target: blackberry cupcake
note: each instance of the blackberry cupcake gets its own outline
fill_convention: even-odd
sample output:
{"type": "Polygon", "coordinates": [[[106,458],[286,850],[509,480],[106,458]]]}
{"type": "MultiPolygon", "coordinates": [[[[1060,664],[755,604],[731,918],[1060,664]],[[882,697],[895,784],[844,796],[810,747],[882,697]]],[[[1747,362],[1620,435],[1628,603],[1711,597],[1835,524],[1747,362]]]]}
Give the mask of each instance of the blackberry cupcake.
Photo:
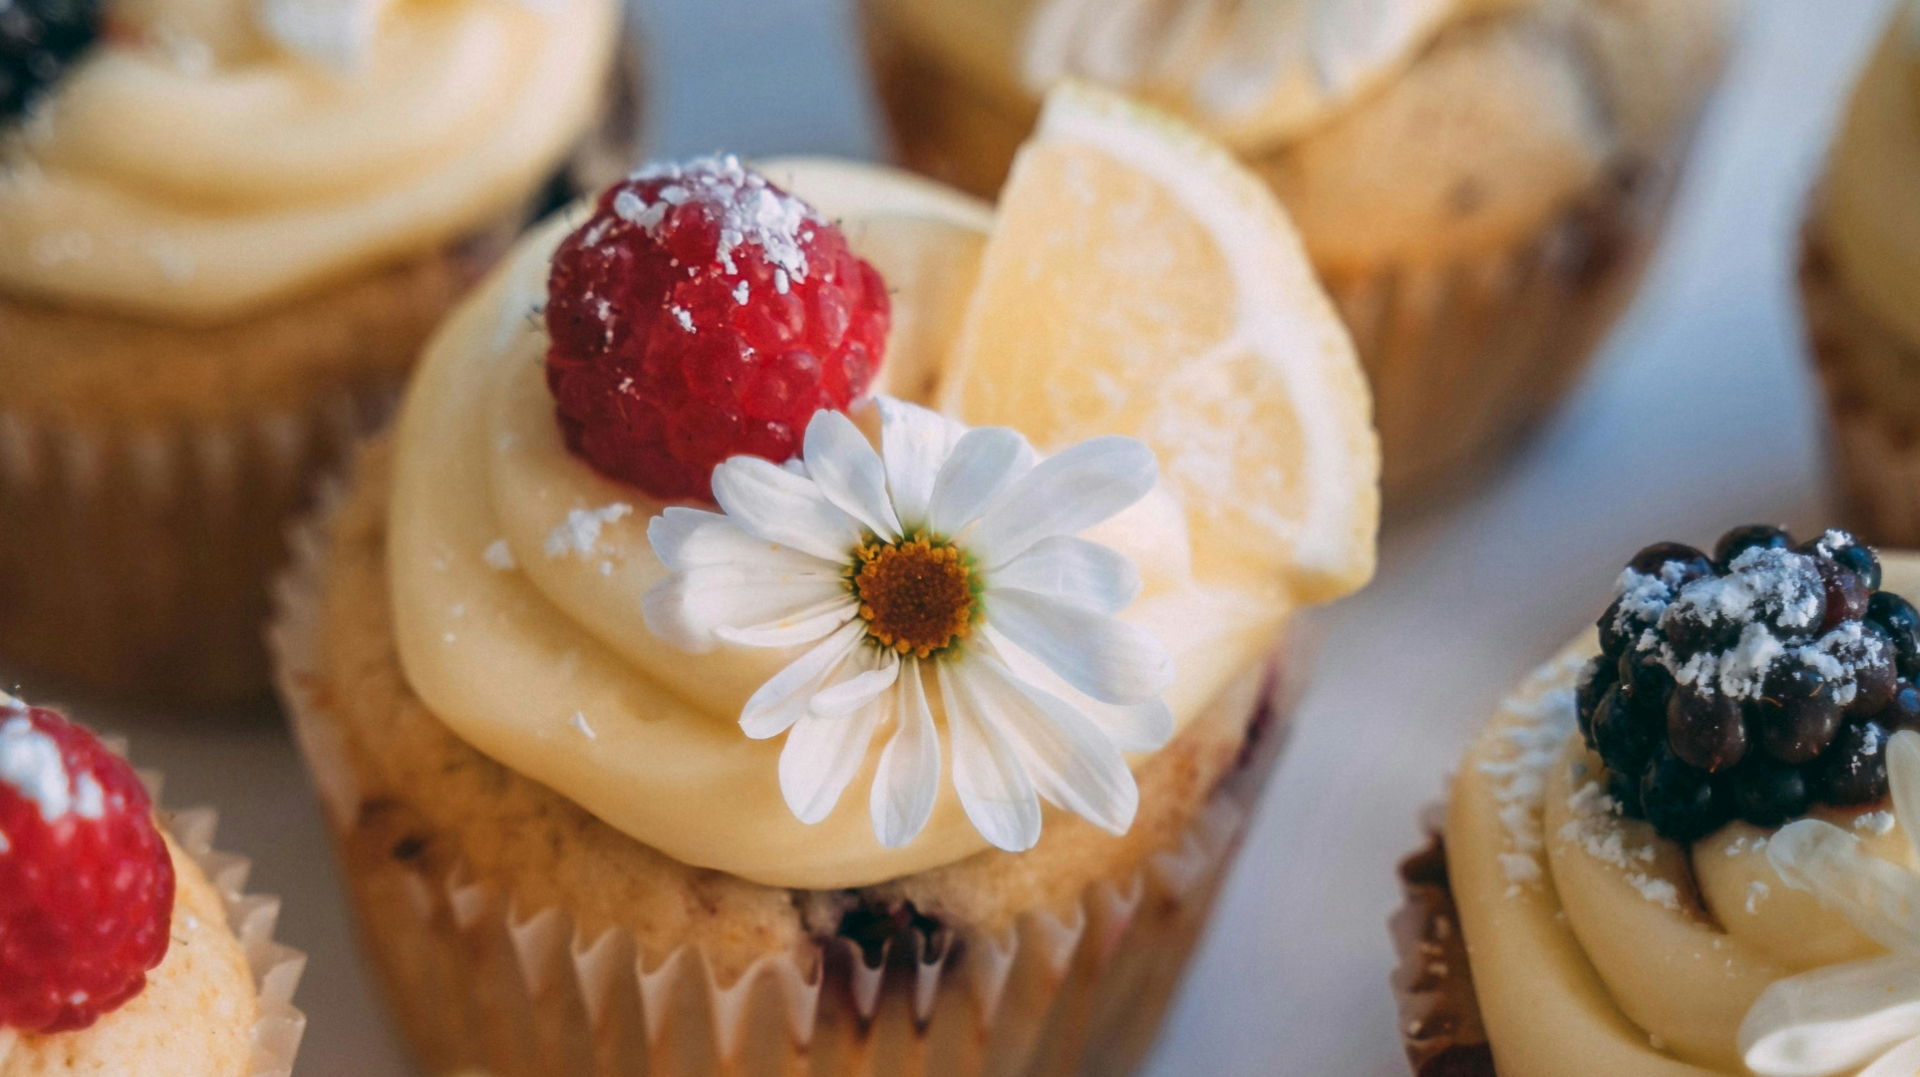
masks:
{"type": "Polygon", "coordinates": [[[1730,531],[1711,554],[1670,542],[1646,548],[1629,563],[1598,629],[1536,673],[1502,706],[1457,773],[1440,844],[1403,866],[1409,900],[1393,924],[1403,960],[1395,979],[1410,1060],[1418,1074],[1894,1075],[1920,1066],[1920,1024],[1915,1021],[1920,845],[1920,615],[1900,593],[1920,588],[1920,559],[1880,556],[1839,530],[1797,546],[1782,529],[1755,526],[1730,531]]]}
{"type": "Polygon", "coordinates": [[[274,634],[284,695],[334,828],[367,948],[421,1063],[432,1073],[1127,1072],[1147,1048],[1280,742],[1278,692],[1296,676],[1277,653],[1294,610],[1357,588],[1372,570],[1376,459],[1353,353],[1270,195],[1209,143],[1165,120],[1094,93],[1059,95],[997,209],[884,168],[816,161],[769,162],[757,172],[728,157],[652,166],[531,236],[429,346],[392,437],[373,442],[303,540],[274,634]],[[1236,322],[1249,287],[1288,298],[1236,322]],[[1245,430],[1219,419],[1250,407],[1269,421],[1245,430]]]}
{"type": "Polygon", "coordinates": [[[1275,190],[1296,220],[1316,269],[1350,329],[1374,388],[1389,503],[1412,504],[1494,456],[1559,400],[1625,301],[1658,234],[1697,113],[1719,70],[1729,5],[1719,0],[1588,0],[1551,4],[1481,4],[1458,0],[1315,0],[1280,4],[1195,0],[1118,4],[1089,0],[997,0],[960,6],[941,0],[863,0],[866,36],[880,99],[904,164],[982,195],[996,191],[1047,87],[1064,76],[1110,84],[1174,110],[1222,138],[1275,190]]]}
{"type": "Polygon", "coordinates": [[[1920,546],[1920,470],[1916,466],[1915,431],[1920,428],[1920,247],[1920,95],[1920,5],[1897,4],[1884,35],[1856,86],[1805,223],[1799,281],[1808,332],[1832,416],[1835,456],[1849,522],[1872,540],[1908,547],[1920,546]]]}
{"type": "Polygon", "coordinates": [[[128,764],[87,732],[55,713],[0,695],[0,1076],[25,1077],[137,1074],[141,1077],[288,1077],[304,1022],[289,1002],[303,965],[301,956],[271,941],[278,902],[239,894],[248,867],[245,860],[210,850],[215,817],[208,811],[156,816],[147,789],[128,764]]]}
{"type": "Polygon", "coordinates": [[[624,160],[634,118],[624,90],[610,99],[621,27],[614,0],[199,3],[195,0],[13,0],[0,20],[0,515],[36,523],[0,534],[0,665],[127,696],[223,700],[265,691],[268,676],[259,637],[271,574],[283,560],[282,531],[315,468],[337,461],[352,435],[379,417],[431,328],[517,234],[551,178],[609,154],[624,160]],[[594,130],[602,120],[620,129],[617,148],[594,130]]]}

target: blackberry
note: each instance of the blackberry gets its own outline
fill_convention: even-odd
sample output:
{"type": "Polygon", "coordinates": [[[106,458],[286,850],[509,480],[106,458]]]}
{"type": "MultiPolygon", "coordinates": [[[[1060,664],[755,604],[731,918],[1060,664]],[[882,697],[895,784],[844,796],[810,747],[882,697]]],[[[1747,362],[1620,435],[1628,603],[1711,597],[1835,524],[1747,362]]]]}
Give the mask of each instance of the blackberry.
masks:
{"type": "Polygon", "coordinates": [[[1588,746],[1592,748],[1592,719],[1601,697],[1617,682],[1617,664],[1600,657],[1588,662],[1579,676],[1576,689],[1576,710],[1579,728],[1588,746]]]}
{"type": "Polygon", "coordinates": [[[1874,715],[1874,719],[1891,733],[1900,729],[1911,729],[1920,730],[1920,690],[1910,681],[1902,678],[1896,680],[1893,691],[1887,703],[1874,715]]]}
{"type": "Polygon", "coordinates": [[[1641,574],[1660,577],[1676,590],[1695,579],[1711,574],[1715,570],[1712,561],[1701,551],[1691,546],[1679,543],[1665,542],[1650,545],[1637,552],[1626,567],[1641,574]]]}
{"type": "Polygon", "coordinates": [[[1885,630],[1869,622],[1862,628],[1862,643],[1846,657],[1852,667],[1856,691],[1847,708],[1850,714],[1874,714],[1885,708],[1892,699],[1899,681],[1895,647],[1885,630]]]}
{"type": "Polygon", "coordinates": [[[1843,623],[1862,619],[1866,614],[1869,601],[1869,590],[1858,574],[1829,558],[1815,558],[1815,566],[1821,580],[1825,604],[1824,615],[1820,623],[1820,632],[1830,631],[1843,623]]]}
{"type": "Polygon", "coordinates": [[[1920,611],[1901,596],[1887,592],[1875,592],[1869,599],[1865,616],[1868,621],[1884,630],[1893,644],[1900,673],[1910,678],[1920,671],[1920,611]]]}
{"type": "Polygon", "coordinates": [[[1667,668],[1659,651],[1636,645],[1621,655],[1617,665],[1617,678],[1622,691],[1635,708],[1643,712],[1663,715],[1667,696],[1674,687],[1674,677],[1667,668]]]}
{"type": "Polygon", "coordinates": [[[9,0],[0,6],[0,123],[21,116],[40,93],[53,84],[94,41],[101,30],[101,0],[9,0]]]}
{"type": "Polygon", "coordinates": [[[1660,834],[1681,843],[1690,843],[1718,829],[1727,819],[1726,808],[1710,774],[1684,763],[1662,740],[1645,770],[1640,785],[1642,807],[1646,817],[1660,834]]]}
{"type": "Polygon", "coordinates": [[[1597,704],[1592,720],[1592,746],[1609,768],[1626,773],[1639,773],[1658,742],[1663,743],[1664,723],[1649,722],[1627,699],[1617,684],[1607,689],[1597,704]]]}
{"type": "Polygon", "coordinates": [[[1812,794],[1802,768],[1767,757],[1765,753],[1751,753],[1741,765],[1725,773],[1720,793],[1737,816],[1757,826],[1775,826],[1805,813],[1812,803],[1812,794]]]}
{"type": "Polygon", "coordinates": [[[1747,730],[1742,707],[1738,701],[1712,689],[1700,690],[1690,686],[1681,686],[1669,693],[1666,718],[1667,741],[1676,756],[1689,765],[1711,773],[1732,767],[1740,761],[1747,751],[1747,730]]]}
{"type": "Polygon", "coordinates": [[[1805,763],[1817,757],[1832,741],[1840,726],[1842,710],[1836,686],[1818,670],[1803,662],[1791,661],[1778,668],[1769,679],[1766,695],[1753,706],[1752,715],[1760,744],[1773,758],[1785,763],[1805,763]]]}
{"type": "Polygon", "coordinates": [[[1869,592],[1877,591],[1881,586],[1883,577],[1880,562],[1871,548],[1863,544],[1853,542],[1832,551],[1832,558],[1838,564],[1856,574],[1869,592]]]}
{"type": "Polygon", "coordinates": [[[1850,721],[1841,731],[1830,748],[1811,769],[1815,793],[1822,802],[1840,805],[1851,805],[1872,802],[1886,795],[1888,787],[1884,750],[1890,731],[1876,720],[1850,721]]]}
{"type": "Polygon", "coordinates": [[[1609,769],[1606,773],[1606,787],[1609,796],[1619,804],[1622,814],[1629,818],[1640,819],[1645,817],[1641,796],[1641,784],[1638,775],[1609,769]]]}
{"type": "Polygon", "coordinates": [[[1721,536],[1715,547],[1714,562],[1717,569],[1724,574],[1739,555],[1752,548],[1785,549],[1792,546],[1792,537],[1784,528],[1768,525],[1744,525],[1731,529],[1721,536]]]}

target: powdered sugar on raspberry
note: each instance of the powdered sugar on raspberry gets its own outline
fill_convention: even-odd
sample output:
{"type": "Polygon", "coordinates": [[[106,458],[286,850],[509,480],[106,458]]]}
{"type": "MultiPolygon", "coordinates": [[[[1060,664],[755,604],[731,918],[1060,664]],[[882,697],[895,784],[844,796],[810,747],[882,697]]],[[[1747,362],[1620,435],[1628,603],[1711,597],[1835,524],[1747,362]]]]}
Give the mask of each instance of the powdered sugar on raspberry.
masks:
{"type": "MultiPolygon", "coordinates": [[[[64,764],[60,748],[53,738],[38,731],[25,716],[14,716],[0,723],[0,782],[7,785],[23,798],[36,805],[43,820],[50,824],[59,821],[75,810],[73,782],[64,764]]],[[[98,804],[98,788],[95,784],[93,803],[98,804]]]]}
{"type": "MultiPolygon", "coordinates": [[[[623,190],[614,198],[614,213],[657,237],[657,229],[672,207],[697,200],[720,211],[717,259],[728,275],[740,272],[732,256],[741,245],[757,245],[775,271],[776,288],[785,293],[787,280],[805,281],[810,266],[802,245],[811,240],[813,228],[824,223],[805,202],[772,186],[762,176],[746,169],[735,154],[698,157],[684,162],[662,162],[649,165],[631,175],[635,181],[671,181],[658,190],[658,199],[650,203],[634,190],[623,190]]],[[[743,305],[746,301],[737,290],[734,297],[743,305]]]]}

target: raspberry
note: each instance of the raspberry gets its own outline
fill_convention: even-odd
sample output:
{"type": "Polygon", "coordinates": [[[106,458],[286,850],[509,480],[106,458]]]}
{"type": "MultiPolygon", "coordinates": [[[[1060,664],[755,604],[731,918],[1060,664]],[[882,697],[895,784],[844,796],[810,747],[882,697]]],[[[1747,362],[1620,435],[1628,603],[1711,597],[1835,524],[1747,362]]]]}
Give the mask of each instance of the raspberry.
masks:
{"type": "Polygon", "coordinates": [[[851,252],[841,231],[808,206],[727,156],[649,167],[603,193],[590,220],[561,244],[553,259],[545,318],[550,337],[546,376],[568,448],[600,472],[663,500],[709,500],[713,466],[734,455],[753,454],[779,463],[798,455],[807,422],[821,408],[843,409],[866,392],[882,358],[891,312],[884,282],[872,266],[851,252]]]}
{"type": "Polygon", "coordinates": [[[130,767],[84,730],[48,710],[27,707],[0,694],[0,1027],[35,1034],[83,1029],[136,996],[168,950],[175,881],[170,855],[154,821],[149,796],[130,767]]]}

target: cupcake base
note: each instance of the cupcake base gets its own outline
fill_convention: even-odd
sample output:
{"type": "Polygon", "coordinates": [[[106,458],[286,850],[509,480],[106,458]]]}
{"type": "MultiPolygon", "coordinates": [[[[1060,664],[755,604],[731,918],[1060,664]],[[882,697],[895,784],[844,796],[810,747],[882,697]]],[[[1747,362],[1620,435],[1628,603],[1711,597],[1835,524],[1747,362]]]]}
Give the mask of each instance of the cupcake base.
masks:
{"type": "Polygon", "coordinates": [[[1829,250],[1816,212],[1803,230],[1798,279],[1808,337],[1824,389],[1832,426],[1831,447],[1840,487],[1842,519],[1849,529],[1875,545],[1905,548],[1920,546],[1920,343],[1902,338],[1851,295],[1829,250]]]}
{"type": "Polygon", "coordinates": [[[1405,901],[1388,922],[1399,960],[1392,980],[1404,1048],[1416,1077],[1496,1077],[1494,1062],[1475,995],[1469,961],[1448,878],[1444,841],[1437,817],[1430,823],[1431,837],[1427,846],[1404,860],[1398,869],[1405,901]]]}
{"type": "MultiPolygon", "coordinates": [[[[1523,439],[1567,393],[1632,295],[1661,230],[1689,139],[1683,129],[1659,156],[1623,159],[1539,228],[1500,247],[1456,258],[1377,265],[1362,271],[1315,266],[1350,331],[1374,392],[1375,422],[1382,445],[1382,490],[1389,511],[1404,513],[1424,507],[1469,484],[1523,439]]],[[[983,86],[894,22],[882,0],[864,0],[864,40],[897,160],[905,166],[986,198],[994,197],[1038,115],[1035,102],[983,86]]],[[[1284,171],[1288,157],[1278,153],[1247,162],[1254,171],[1273,177],[1284,171]]]]}
{"type": "Polygon", "coordinates": [[[1071,818],[1052,816],[1040,848],[1018,857],[995,853],[863,891],[805,892],[768,887],[675,861],[619,834],[556,794],[492,762],[453,736],[408,692],[390,645],[382,571],[384,452],[363,453],[354,485],[297,537],[296,567],[283,581],[273,640],[279,684],[325,805],[357,910],[360,934],[419,1063],[437,1075],[476,1068],[500,1077],[674,1074],[1124,1075],[1149,1047],[1283,739],[1271,686],[1255,681],[1142,768],[1142,815],[1127,838],[1110,838],[1071,818]],[[390,766],[402,754],[412,773],[437,775],[428,791],[390,766]]]}

